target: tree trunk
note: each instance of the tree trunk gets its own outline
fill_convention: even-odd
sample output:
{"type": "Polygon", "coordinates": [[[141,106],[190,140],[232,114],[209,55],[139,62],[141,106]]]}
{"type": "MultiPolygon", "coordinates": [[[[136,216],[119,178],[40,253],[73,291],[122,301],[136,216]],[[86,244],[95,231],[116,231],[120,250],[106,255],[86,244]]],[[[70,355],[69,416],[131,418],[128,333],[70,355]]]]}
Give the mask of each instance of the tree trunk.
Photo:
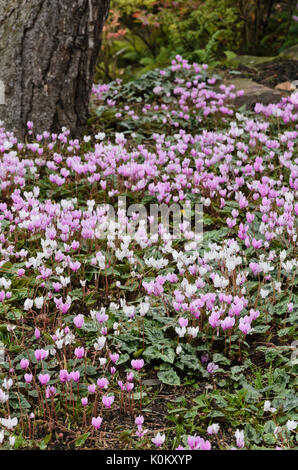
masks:
{"type": "Polygon", "coordinates": [[[0,120],[3,120],[7,129],[14,131],[19,138],[24,138],[27,122],[33,120],[35,131],[40,133],[45,130],[56,132],[64,126],[71,130],[73,135],[79,135],[89,115],[89,99],[97,59],[101,43],[102,28],[108,12],[109,0],[29,0],[0,0],[0,78],[5,88],[5,106],[0,105],[0,120]]]}

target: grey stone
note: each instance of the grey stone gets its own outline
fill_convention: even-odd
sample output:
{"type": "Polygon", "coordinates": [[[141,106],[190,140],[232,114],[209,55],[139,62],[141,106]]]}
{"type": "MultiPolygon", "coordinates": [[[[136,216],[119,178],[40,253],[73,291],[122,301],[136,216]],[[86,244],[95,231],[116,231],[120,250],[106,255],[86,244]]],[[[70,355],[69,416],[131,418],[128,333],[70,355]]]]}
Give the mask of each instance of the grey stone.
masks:
{"type": "Polygon", "coordinates": [[[283,95],[278,91],[257,83],[249,79],[237,78],[233,80],[224,80],[223,83],[228,86],[234,83],[235,87],[235,91],[244,90],[244,95],[236,98],[234,102],[236,106],[241,107],[242,105],[246,105],[247,109],[253,109],[256,103],[268,104],[273,103],[278,103],[281,99],[283,95]]]}

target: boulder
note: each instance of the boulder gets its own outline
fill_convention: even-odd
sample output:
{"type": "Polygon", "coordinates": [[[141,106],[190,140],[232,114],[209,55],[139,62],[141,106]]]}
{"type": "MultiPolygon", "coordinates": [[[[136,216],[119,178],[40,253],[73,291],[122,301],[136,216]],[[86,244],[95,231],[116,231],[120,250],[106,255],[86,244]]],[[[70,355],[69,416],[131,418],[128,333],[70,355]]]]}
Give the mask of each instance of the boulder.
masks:
{"type": "Polygon", "coordinates": [[[296,85],[295,87],[294,82],[286,81],[288,82],[284,82],[280,83],[277,85],[275,87],[276,90],[291,92],[295,91],[296,89],[296,85]]]}
{"type": "Polygon", "coordinates": [[[280,57],[287,59],[294,60],[298,61],[298,44],[287,49],[280,53],[280,57]]]}
{"type": "Polygon", "coordinates": [[[273,103],[278,103],[281,99],[283,95],[278,91],[257,83],[252,80],[248,79],[241,78],[237,78],[233,80],[224,80],[223,83],[228,86],[232,84],[235,85],[236,91],[243,90],[245,94],[236,98],[234,102],[236,106],[241,106],[245,104],[247,109],[253,109],[256,103],[261,103],[266,105],[273,103]]]}
{"type": "Polygon", "coordinates": [[[245,55],[238,55],[235,60],[242,66],[249,68],[255,68],[262,65],[268,63],[273,62],[278,58],[276,57],[264,57],[245,55]]]}

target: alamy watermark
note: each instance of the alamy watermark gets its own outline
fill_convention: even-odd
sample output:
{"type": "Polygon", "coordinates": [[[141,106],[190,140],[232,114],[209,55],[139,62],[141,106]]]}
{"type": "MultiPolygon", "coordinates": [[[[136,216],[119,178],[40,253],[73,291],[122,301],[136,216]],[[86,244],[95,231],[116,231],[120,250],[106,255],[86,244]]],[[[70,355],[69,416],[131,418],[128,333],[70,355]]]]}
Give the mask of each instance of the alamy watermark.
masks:
{"type": "Polygon", "coordinates": [[[293,351],[291,355],[291,361],[292,365],[294,365],[298,364],[298,340],[294,340],[291,345],[291,349],[293,349],[293,351]]]}
{"type": "Polygon", "coordinates": [[[0,105],[5,105],[5,87],[4,82],[0,80],[0,105]]]}
{"type": "Polygon", "coordinates": [[[5,349],[4,345],[0,340],[0,365],[3,364],[4,364],[5,360],[5,349]]]}
{"type": "Polygon", "coordinates": [[[149,238],[154,237],[158,239],[164,233],[170,234],[173,240],[180,240],[184,239],[195,240],[200,243],[203,239],[203,204],[192,204],[188,199],[181,204],[175,203],[170,205],[164,204],[134,204],[128,205],[126,196],[120,196],[118,199],[118,207],[108,204],[97,206],[96,211],[102,213],[104,222],[100,224],[96,227],[96,234],[97,238],[102,239],[120,237],[128,235],[132,238],[139,238],[143,235],[149,238]]]}

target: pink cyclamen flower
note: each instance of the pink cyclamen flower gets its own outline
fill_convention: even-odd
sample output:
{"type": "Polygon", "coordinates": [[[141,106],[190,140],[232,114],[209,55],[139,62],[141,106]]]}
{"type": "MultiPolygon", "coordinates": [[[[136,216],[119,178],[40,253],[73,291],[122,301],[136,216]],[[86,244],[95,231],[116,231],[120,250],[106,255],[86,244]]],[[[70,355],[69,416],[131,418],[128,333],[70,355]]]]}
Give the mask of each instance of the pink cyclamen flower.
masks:
{"type": "Polygon", "coordinates": [[[39,374],[38,377],[39,380],[42,385],[47,385],[50,379],[50,375],[48,374],[39,374]]]}
{"type": "Polygon", "coordinates": [[[115,397],[113,396],[108,396],[104,395],[102,398],[102,402],[103,404],[106,408],[110,408],[113,403],[115,399],[115,397]]]}
{"type": "Polygon", "coordinates": [[[208,373],[213,374],[215,371],[216,370],[220,367],[212,362],[210,362],[207,366],[207,371],[208,373]]]}
{"type": "Polygon", "coordinates": [[[131,365],[134,369],[138,371],[143,367],[144,367],[144,360],[142,359],[131,360],[131,365]]]}
{"type": "Polygon", "coordinates": [[[110,352],[110,357],[111,361],[115,364],[118,360],[119,358],[119,354],[116,353],[112,354],[110,352]]]}
{"type": "Polygon", "coordinates": [[[81,314],[80,314],[76,316],[73,321],[75,325],[77,328],[81,328],[83,326],[84,322],[84,316],[81,314]]]}
{"type": "Polygon", "coordinates": [[[25,370],[27,367],[28,369],[29,363],[28,359],[21,359],[20,363],[21,369],[25,370]]]}
{"type": "Polygon", "coordinates": [[[78,347],[77,349],[76,347],[74,353],[77,358],[80,359],[84,357],[85,352],[84,347],[78,347]]]}
{"type": "Polygon", "coordinates": [[[211,445],[210,441],[202,439],[201,442],[201,450],[211,450],[211,445]]]}
{"type": "Polygon", "coordinates": [[[135,424],[139,426],[142,426],[144,422],[144,417],[140,415],[141,416],[137,416],[135,419],[135,424]]]}
{"type": "Polygon", "coordinates": [[[59,375],[60,380],[63,384],[64,383],[70,380],[71,379],[70,375],[67,370],[63,369],[64,370],[60,370],[59,375]]]}
{"type": "MultiPolygon", "coordinates": [[[[125,387],[127,392],[129,392],[133,390],[134,386],[134,384],[130,382],[128,382],[125,387]]],[[[119,382],[118,383],[119,385],[119,382]]]]}
{"type": "Polygon", "coordinates": [[[92,384],[88,385],[88,393],[90,394],[94,394],[96,390],[96,388],[95,384],[92,384]]]}
{"type": "Polygon", "coordinates": [[[96,430],[100,429],[102,422],[103,419],[100,417],[93,417],[92,420],[92,425],[96,430]]]}
{"type": "Polygon", "coordinates": [[[24,379],[26,383],[30,383],[32,381],[33,377],[33,375],[31,374],[27,374],[27,372],[24,376],[24,379]]]}
{"type": "Polygon", "coordinates": [[[107,380],[105,377],[103,377],[97,380],[97,384],[100,389],[107,389],[109,384],[108,378],[107,380]]]}
{"type": "Polygon", "coordinates": [[[133,372],[129,372],[128,374],[127,372],[127,380],[128,382],[132,382],[134,379],[134,374],[133,372]]]}
{"type": "Polygon", "coordinates": [[[75,383],[79,382],[80,376],[80,372],[78,371],[72,371],[70,374],[71,379],[75,382],[77,382],[75,383]]]}
{"type": "Polygon", "coordinates": [[[199,436],[196,435],[192,436],[188,436],[187,440],[187,444],[188,444],[190,450],[199,450],[201,447],[202,438],[199,436]]]}
{"type": "Polygon", "coordinates": [[[37,361],[41,361],[47,358],[49,353],[49,352],[43,349],[38,349],[34,351],[34,354],[37,361]]]}
{"type": "Polygon", "coordinates": [[[48,386],[46,389],[46,398],[50,398],[54,396],[56,393],[56,388],[53,386],[48,386]]]}

